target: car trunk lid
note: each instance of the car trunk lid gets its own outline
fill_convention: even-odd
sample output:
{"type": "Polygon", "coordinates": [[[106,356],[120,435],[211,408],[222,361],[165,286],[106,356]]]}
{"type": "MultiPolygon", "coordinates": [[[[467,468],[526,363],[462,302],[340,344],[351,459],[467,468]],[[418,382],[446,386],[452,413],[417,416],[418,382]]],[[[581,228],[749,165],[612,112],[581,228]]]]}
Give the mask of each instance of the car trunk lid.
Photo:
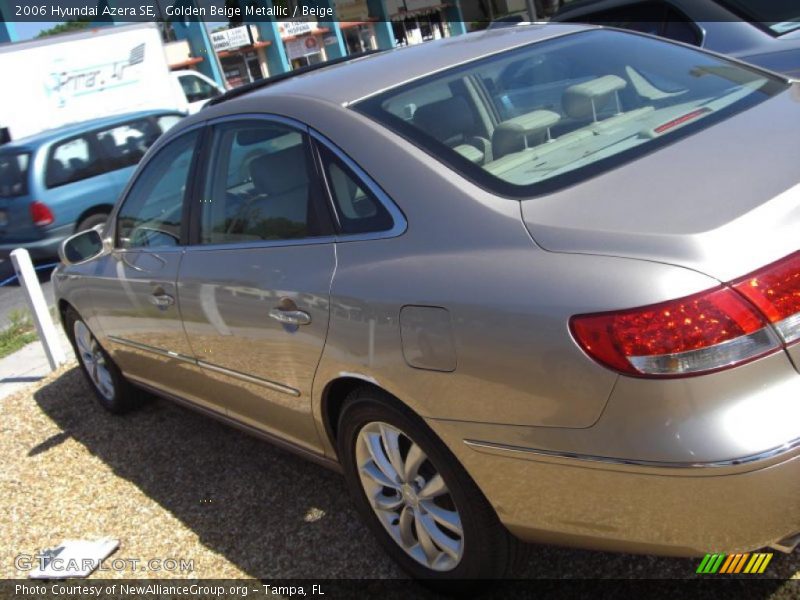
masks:
{"type": "Polygon", "coordinates": [[[693,269],[727,282],[800,249],[800,100],[800,85],[794,85],[792,89],[743,113],[621,167],[557,193],[521,202],[523,219],[535,242],[549,251],[628,257],[667,263],[693,269]]]}
{"type": "MultiPolygon", "coordinates": [[[[522,202],[522,217],[535,242],[548,251],[627,257],[671,264],[698,271],[727,283],[800,250],[800,123],[800,87],[796,84],[791,91],[733,118],[644,157],[635,162],[558,193],[522,202]]],[[[800,370],[800,344],[795,343],[787,350],[800,370]]]]}

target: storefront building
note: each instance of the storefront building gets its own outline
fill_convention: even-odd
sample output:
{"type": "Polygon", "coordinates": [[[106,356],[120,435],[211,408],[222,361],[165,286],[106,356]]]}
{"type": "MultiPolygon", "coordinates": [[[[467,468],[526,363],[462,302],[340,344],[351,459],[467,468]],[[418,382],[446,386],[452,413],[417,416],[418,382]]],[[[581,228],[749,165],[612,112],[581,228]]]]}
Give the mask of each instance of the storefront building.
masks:
{"type": "Polygon", "coordinates": [[[234,87],[262,79],[268,75],[267,60],[265,52],[271,42],[261,40],[259,28],[253,25],[243,25],[238,27],[213,30],[210,35],[213,47],[219,59],[226,82],[229,87],[234,87]]]}
{"type": "MultiPolygon", "coordinates": [[[[247,36],[248,25],[212,31],[211,36],[229,86],[234,86],[332,59],[368,51],[410,45],[465,33],[465,27],[458,0],[316,0],[320,7],[329,9],[330,18],[292,21],[255,21],[249,24],[249,40],[247,36]]],[[[291,12],[299,0],[289,0],[291,12]]]]}

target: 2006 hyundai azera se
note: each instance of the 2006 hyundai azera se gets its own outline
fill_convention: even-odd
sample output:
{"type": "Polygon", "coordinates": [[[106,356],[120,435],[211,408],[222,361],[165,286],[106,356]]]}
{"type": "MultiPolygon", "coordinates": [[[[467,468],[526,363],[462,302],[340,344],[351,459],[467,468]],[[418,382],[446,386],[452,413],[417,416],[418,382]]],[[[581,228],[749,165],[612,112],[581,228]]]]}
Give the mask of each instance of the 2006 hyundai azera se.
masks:
{"type": "Polygon", "coordinates": [[[677,555],[795,547],[800,529],[800,132],[800,85],[723,57],[639,34],[575,25],[542,25],[484,32],[359,58],[244,91],[231,91],[163,136],[149,151],[102,231],[83,232],[65,242],[55,280],[60,315],[100,403],[116,413],[135,406],[142,387],[208,412],[342,470],[359,511],[390,554],[413,576],[432,578],[502,576],[516,560],[520,540],[677,555]]]}

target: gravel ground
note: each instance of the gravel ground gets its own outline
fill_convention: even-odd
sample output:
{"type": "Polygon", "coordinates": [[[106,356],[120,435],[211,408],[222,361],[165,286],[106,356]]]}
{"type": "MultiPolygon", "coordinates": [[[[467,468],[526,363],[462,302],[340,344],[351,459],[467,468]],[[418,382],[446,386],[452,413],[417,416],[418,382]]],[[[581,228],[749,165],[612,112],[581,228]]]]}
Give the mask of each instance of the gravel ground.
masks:
{"type": "MultiPolygon", "coordinates": [[[[0,549],[0,578],[25,576],[14,568],[14,556],[51,547],[64,539],[112,536],[122,543],[114,558],[154,559],[179,558],[194,561],[192,571],[108,571],[102,577],[283,578],[399,578],[403,576],[357,519],[340,476],[217,422],[163,400],[154,400],[138,411],[120,418],[106,413],[98,407],[74,362],[36,385],[0,401],[0,529],[4,540],[0,549]]],[[[693,574],[698,561],[583,551],[536,545],[521,576],[531,578],[684,578],[693,574]]],[[[758,597],[800,598],[800,586],[776,578],[800,578],[800,551],[790,556],[776,554],[768,570],[775,582],[758,593],[758,597]]]]}

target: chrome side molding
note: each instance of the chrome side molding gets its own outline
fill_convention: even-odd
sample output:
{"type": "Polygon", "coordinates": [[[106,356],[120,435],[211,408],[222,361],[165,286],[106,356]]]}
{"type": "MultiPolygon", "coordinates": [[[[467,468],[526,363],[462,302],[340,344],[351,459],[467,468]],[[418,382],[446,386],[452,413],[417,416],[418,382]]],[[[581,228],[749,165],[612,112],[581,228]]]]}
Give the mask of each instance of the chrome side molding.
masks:
{"type": "Polygon", "coordinates": [[[132,341],[127,339],[109,335],[108,339],[114,343],[130,347],[161,356],[178,360],[250,383],[258,385],[279,392],[296,397],[300,396],[301,392],[294,388],[269,380],[256,377],[203,361],[185,355],[132,341]]]}
{"type": "Polygon", "coordinates": [[[791,451],[800,447],[800,438],[799,438],[780,446],[757,454],[730,460],[706,462],[675,462],[625,459],[559,451],[546,450],[477,440],[465,439],[464,443],[477,451],[486,450],[507,454],[519,458],[520,454],[524,455],[541,456],[581,461],[620,465],[628,465],[648,467],[675,468],[705,468],[738,466],[772,458],[791,451]]]}

